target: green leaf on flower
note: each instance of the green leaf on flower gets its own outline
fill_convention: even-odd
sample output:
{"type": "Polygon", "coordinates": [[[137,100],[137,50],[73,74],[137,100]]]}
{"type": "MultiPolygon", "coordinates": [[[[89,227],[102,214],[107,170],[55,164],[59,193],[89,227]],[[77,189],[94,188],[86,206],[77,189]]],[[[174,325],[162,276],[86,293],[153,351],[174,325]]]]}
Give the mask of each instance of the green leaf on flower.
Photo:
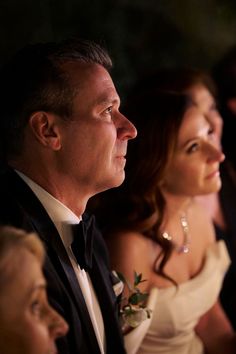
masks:
{"type": "Polygon", "coordinates": [[[122,273],[116,272],[119,278],[129,290],[129,294],[128,297],[124,297],[121,302],[121,306],[119,311],[122,325],[122,329],[125,333],[127,331],[127,327],[136,327],[143,321],[151,316],[151,310],[147,309],[144,304],[148,297],[149,293],[142,293],[138,286],[138,285],[147,280],[142,280],[142,273],[138,274],[138,273],[134,271],[134,281],[132,286],[129,281],[127,281],[125,277],[122,273]]]}
{"type": "Polygon", "coordinates": [[[142,273],[138,274],[135,272],[134,273],[134,285],[135,287],[141,283],[146,281],[147,280],[142,280],[142,273]]]}
{"type": "Polygon", "coordinates": [[[144,302],[147,299],[148,295],[147,293],[143,293],[137,292],[135,293],[134,293],[129,297],[128,302],[133,305],[137,305],[144,302]]]}

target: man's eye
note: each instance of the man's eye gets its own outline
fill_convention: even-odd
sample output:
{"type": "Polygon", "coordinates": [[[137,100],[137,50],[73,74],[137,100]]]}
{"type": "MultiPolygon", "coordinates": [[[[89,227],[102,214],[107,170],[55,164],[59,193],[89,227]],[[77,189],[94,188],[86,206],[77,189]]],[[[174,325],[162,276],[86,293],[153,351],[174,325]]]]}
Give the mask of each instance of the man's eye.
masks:
{"type": "Polygon", "coordinates": [[[112,106],[108,107],[105,111],[105,113],[111,114],[112,112],[112,106]]]}
{"type": "Polygon", "coordinates": [[[102,119],[106,121],[106,120],[110,121],[112,120],[113,112],[113,106],[110,106],[108,107],[102,111],[100,115],[101,115],[102,119]]]}

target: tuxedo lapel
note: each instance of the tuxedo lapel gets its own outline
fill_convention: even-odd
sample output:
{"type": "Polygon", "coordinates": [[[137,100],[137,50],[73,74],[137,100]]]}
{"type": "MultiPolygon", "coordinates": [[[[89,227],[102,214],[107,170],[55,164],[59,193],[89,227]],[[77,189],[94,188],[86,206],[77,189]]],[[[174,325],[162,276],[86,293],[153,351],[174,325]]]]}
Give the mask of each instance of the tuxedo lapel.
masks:
{"type": "Polygon", "coordinates": [[[94,253],[93,266],[89,273],[91,279],[100,305],[103,316],[107,345],[107,354],[126,354],[123,348],[120,344],[123,340],[119,326],[118,319],[116,321],[116,313],[117,309],[116,302],[116,296],[112,293],[111,286],[111,282],[110,275],[105,267],[103,267],[101,263],[97,257],[94,253]]]}
{"type": "Polygon", "coordinates": [[[11,192],[18,202],[20,206],[24,209],[24,213],[27,213],[27,218],[33,230],[35,230],[44,241],[47,253],[50,253],[50,260],[57,272],[60,279],[62,278],[61,270],[64,274],[64,277],[67,279],[69,288],[66,288],[73,300],[78,311],[80,320],[87,332],[92,350],[92,354],[100,354],[100,351],[93,327],[82,292],[66,251],[57,230],[40,202],[35,195],[23,180],[14,172],[10,170],[7,178],[12,188],[11,192]],[[60,264],[61,269],[58,269],[58,264],[60,264]]]}

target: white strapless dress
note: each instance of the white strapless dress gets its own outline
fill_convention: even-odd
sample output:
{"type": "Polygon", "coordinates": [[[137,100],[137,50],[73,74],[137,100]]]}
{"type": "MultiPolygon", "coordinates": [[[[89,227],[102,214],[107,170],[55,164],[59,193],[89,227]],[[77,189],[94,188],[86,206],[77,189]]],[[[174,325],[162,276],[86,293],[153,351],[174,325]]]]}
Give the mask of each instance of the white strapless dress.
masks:
{"type": "Polygon", "coordinates": [[[224,241],[221,240],[211,245],[207,250],[204,265],[200,273],[195,277],[187,282],[180,284],[178,289],[173,286],[162,289],[153,288],[150,293],[150,298],[148,306],[152,308],[153,312],[150,320],[145,321],[125,338],[125,343],[128,354],[203,354],[204,350],[203,345],[199,337],[195,333],[194,329],[199,320],[199,318],[209,310],[217,300],[221,287],[223,279],[230,262],[227,250],[224,241]]]}

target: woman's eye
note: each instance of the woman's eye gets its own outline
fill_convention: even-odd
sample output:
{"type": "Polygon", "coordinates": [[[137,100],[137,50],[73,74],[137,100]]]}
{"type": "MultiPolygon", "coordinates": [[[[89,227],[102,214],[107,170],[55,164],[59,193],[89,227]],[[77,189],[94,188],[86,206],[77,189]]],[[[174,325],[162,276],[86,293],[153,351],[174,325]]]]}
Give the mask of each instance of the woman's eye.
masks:
{"type": "Polygon", "coordinates": [[[212,103],[212,105],[210,107],[210,111],[217,111],[218,109],[216,103],[212,103]]]}
{"type": "Polygon", "coordinates": [[[194,152],[198,150],[199,146],[199,144],[197,143],[193,143],[189,148],[188,146],[187,153],[189,154],[194,152]]]}
{"type": "Polygon", "coordinates": [[[42,312],[42,305],[40,301],[36,300],[31,304],[31,310],[34,315],[40,317],[42,312]]]}
{"type": "Polygon", "coordinates": [[[209,135],[213,135],[214,133],[215,132],[213,127],[211,127],[210,129],[209,127],[208,134],[209,135]]]}
{"type": "Polygon", "coordinates": [[[214,128],[210,128],[208,132],[208,139],[211,141],[218,141],[219,138],[214,128]]]}

